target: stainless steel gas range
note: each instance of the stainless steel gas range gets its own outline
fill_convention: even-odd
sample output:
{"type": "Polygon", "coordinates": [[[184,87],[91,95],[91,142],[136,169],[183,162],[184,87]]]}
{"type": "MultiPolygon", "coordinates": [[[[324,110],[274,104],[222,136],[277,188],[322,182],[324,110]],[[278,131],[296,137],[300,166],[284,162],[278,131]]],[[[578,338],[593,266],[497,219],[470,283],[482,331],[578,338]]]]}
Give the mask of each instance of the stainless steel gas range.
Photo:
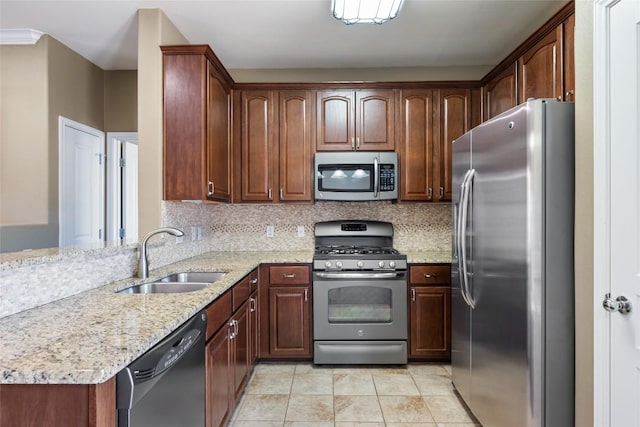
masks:
{"type": "Polygon", "coordinates": [[[318,364],[407,364],[407,257],[393,248],[393,227],[391,223],[375,221],[350,221],[319,222],[315,226],[315,238],[316,250],[313,261],[314,362],[318,364]]]}

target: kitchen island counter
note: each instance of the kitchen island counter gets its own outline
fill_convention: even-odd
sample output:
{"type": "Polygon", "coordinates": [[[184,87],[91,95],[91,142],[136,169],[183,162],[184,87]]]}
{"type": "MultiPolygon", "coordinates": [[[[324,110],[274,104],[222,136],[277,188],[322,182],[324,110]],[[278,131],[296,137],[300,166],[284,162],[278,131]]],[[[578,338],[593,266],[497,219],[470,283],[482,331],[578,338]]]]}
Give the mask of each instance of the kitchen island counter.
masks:
{"type": "Polygon", "coordinates": [[[151,271],[148,279],[129,278],[6,317],[0,319],[0,368],[2,372],[1,384],[97,384],[108,380],[155,344],[221,295],[261,263],[311,263],[313,251],[283,252],[210,252],[151,271]],[[201,290],[193,292],[168,294],[119,294],[114,291],[140,283],[152,281],[179,271],[222,271],[227,273],[223,278],[201,290]]]}

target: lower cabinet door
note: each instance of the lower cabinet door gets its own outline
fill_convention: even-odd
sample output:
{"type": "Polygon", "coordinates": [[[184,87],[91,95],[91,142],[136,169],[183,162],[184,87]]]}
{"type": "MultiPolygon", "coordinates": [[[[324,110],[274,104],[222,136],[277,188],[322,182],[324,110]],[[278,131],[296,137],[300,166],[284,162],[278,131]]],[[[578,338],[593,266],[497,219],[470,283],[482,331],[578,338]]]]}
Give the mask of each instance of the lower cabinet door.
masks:
{"type": "Polygon", "coordinates": [[[248,300],[236,312],[231,318],[231,322],[233,329],[233,337],[231,341],[232,351],[232,365],[233,375],[234,399],[239,396],[250,371],[250,321],[249,310],[250,306],[248,300]]]}
{"type": "Polygon", "coordinates": [[[209,340],[206,346],[206,423],[207,427],[218,427],[223,426],[231,415],[235,396],[233,392],[232,381],[231,348],[230,336],[231,328],[226,324],[209,340]]]}
{"type": "Polygon", "coordinates": [[[450,323],[450,287],[424,286],[412,286],[410,290],[409,313],[410,324],[409,351],[409,359],[449,360],[451,355],[450,338],[451,334],[450,323]]]}
{"type": "Polygon", "coordinates": [[[269,286],[269,319],[270,357],[279,357],[307,358],[312,356],[311,341],[311,323],[310,319],[311,313],[310,307],[311,301],[311,295],[310,286],[269,286]]]}

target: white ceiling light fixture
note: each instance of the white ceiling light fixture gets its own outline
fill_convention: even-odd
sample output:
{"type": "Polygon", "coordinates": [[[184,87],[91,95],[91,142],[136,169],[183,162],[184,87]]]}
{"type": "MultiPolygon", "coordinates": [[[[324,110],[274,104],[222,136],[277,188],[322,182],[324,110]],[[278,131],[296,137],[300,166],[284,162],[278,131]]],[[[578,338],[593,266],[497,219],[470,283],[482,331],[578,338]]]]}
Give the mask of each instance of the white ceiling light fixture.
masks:
{"type": "Polygon", "coordinates": [[[396,17],[404,0],[332,0],[332,12],[335,18],[343,22],[348,25],[359,23],[367,23],[382,24],[396,17]]]}

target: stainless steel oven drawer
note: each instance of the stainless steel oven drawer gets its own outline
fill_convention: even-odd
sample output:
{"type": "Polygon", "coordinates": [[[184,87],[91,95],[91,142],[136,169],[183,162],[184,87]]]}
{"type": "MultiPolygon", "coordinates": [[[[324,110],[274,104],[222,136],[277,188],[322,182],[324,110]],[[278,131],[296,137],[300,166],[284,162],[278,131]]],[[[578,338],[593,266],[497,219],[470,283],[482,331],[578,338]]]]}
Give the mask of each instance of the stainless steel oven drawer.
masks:
{"type": "Polygon", "coordinates": [[[314,344],[314,364],[407,364],[407,345],[406,341],[316,341],[314,344]]]}

